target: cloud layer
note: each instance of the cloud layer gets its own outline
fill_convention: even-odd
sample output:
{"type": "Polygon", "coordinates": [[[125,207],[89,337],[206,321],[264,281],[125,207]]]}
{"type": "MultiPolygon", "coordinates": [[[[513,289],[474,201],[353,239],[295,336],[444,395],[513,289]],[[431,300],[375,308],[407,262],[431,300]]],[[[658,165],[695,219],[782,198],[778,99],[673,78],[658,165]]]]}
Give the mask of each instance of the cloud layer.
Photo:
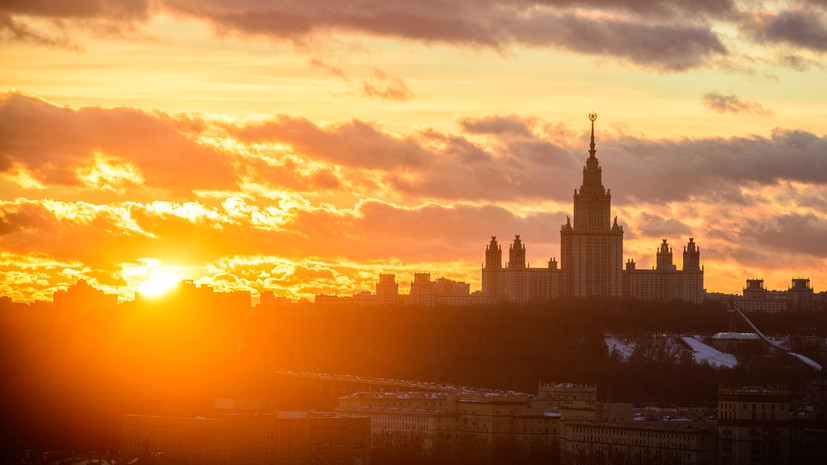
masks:
{"type": "MultiPolygon", "coordinates": [[[[559,228],[569,214],[572,191],[579,186],[588,143],[587,124],[574,128],[533,117],[511,114],[461,118],[455,134],[425,128],[404,134],[390,133],[377,124],[359,120],[322,124],[288,115],[235,123],[189,115],[170,115],[125,108],[67,108],[24,94],[6,94],[0,101],[0,188],[9,194],[0,204],[0,249],[5,266],[0,292],[22,299],[43,298],[82,275],[130,299],[137,278],[127,272],[149,257],[180,268],[182,274],[227,288],[272,289],[294,297],[372,287],[379,271],[426,271],[476,283],[484,246],[493,234],[505,245],[518,233],[527,243],[533,267],[559,255],[559,228]]],[[[827,215],[827,138],[804,131],[778,129],[768,136],[655,140],[606,131],[597,124],[597,148],[605,186],[612,189],[614,212],[627,230],[625,252],[644,267],[663,236],[676,248],[691,235],[702,246],[709,279],[740,283],[752,269],[774,270],[785,280],[792,274],[827,278],[827,215]]]]}
{"type": "MultiPolygon", "coordinates": [[[[76,2],[4,2],[0,7],[0,30],[16,40],[28,40],[47,45],[72,46],[72,26],[111,34],[133,29],[161,12],[195,18],[212,26],[217,33],[289,42],[303,48],[313,48],[331,35],[347,37],[375,37],[471,49],[487,49],[505,53],[517,47],[537,47],[596,57],[610,57],[644,68],[673,72],[717,65],[732,55],[726,37],[718,29],[736,26],[743,33],[737,39],[769,47],[768,56],[774,54],[776,46],[793,45],[819,54],[827,50],[827,33],[823,4],[814,1],[809,5],[792,4],[775,10],[743,11],[731,0],[678,1],[600,0],[573,1],[569,0],[482,1],[476,0],[411,2],[395,0],[365,0],[345,3],[329,0],[292,1],[160,0],[152,4],[145,0],[106,2],[88,0],[76,2]],[[38,29],[33,20],[45,19],[54,21],[46,30],[38,29]]],[[[398,78],[372,77],[385,85],[364,81],[364,93],[369,96],[395,100],[408,100],[410,92],[398,78]]]]}

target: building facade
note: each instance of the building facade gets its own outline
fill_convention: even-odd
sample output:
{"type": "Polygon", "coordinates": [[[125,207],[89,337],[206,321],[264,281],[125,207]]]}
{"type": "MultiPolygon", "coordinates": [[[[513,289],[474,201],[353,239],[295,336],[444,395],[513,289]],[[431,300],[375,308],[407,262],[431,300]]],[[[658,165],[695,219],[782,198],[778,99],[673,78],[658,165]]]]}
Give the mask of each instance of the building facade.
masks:
{"type": "Polygon", "coordinates": [[[715,433],[713,424],[666,422],[631,422],[627,423],[592,421],[566,421],[564,425],[564,431],[561,441],[561,463],[607,464],[653,464],[710,465],[715,463],[715,433]]]}
{"type": "Polygon", "coordinates": [[[720,386],[718,393],[718,451],[720,465],[741,464],[778,464],[793,463],[795,440],[790,422],[790,394],[788,389],[779,387],[736,387],[720,386]]]}
{"type": "Polygon", "coordinates": [[[121,424],[121,450],[124,457],[143,457],[159,453],[174,463],[198,465],[223,464],[330,464],[369,465],[370,424],[366,419],[344,417],[330,413],[280,412],[274,414],[254,415],[230,415],[187,417],[140,415],[124,415],[121,424]]]}
{"type": "Polygon", "coordinates": [[[374,447],[394,447],[404,450],[414,448],[429,456],[455,457],[458,464],[491,457],[497,448],[509,446],[517,456],[554,457],[558,455],[557,446],[561,428],[559,415],[530,406],[530,397],[526,394],[423,393],[419,392],[367,393],[362,392],[341,397],[336,412],[343,416],[369,418],[371,426],[371,442],[374,447]]]}
{"type": "Polygon", "coordinates": [[[398,285],[395,280],[395,275],[391,273],[380,274],[379,281],[376,285],[376,296],[375,303],[381,305],[397,305],[399,298],[398,285]]]}
{"type": "Polygon", "coordinates": [[[814,299],[814,292],[810,285],[810,280],[806,278],[793,278],[791,287],[785,291],[769,290],[765,288],[763,279],[750,278],[746,280],[746,286],[743,290],[742,296],[736,298],[735,302],[739,309],[745,312],[756,312],[775,313],[789,310],[794,311],[808,311],[813,309],[814,299]]]}
{"type": "Polygon", "coordinates": [[[497,301],[514,303],[543,302],[559,297],[559,290],[560,272],[555,258],[550,259],[547,268],[530,268],[526,262],[526,248],[517,234],[509,249],[509,260],[506,265],[502,267],[502,253],[501,248],[494,235],[486,248],[486,260],[482,270],[482,294],[490,296],[495,296],[497,301]]]}
{"type": "Polygon", "coordinates": [[[627,260],[623,276],[623,296],[652,301],[661,301],[680,300],[700,304],[703,299],[703,269],[700,265],[700,250],[694,242],[694,238],[690,237],[688,242],[683,251],[683,265],[680,271],[673,262],[673,252],[665,238],[656,253],[656,266],[648,270],[636,269],[634,259],[627,260]]]}
{"type": "Polygon", "coordinates": [[[573,297],[609,296],[618,297],[622,296],[623,238],[623,228],[617,224],[617,218],[611,219],[611,192],[602,185],[602,169],[595,155],[594,128],[595,114],[590,114],[591,126],[591,139],[588,159],[583,170],[583,180],[579,190],[575,189],[573,199],[573,221],[569,219],[561,228],[561,258],[560,262],[563,274],[563,295],[573,297]]]}

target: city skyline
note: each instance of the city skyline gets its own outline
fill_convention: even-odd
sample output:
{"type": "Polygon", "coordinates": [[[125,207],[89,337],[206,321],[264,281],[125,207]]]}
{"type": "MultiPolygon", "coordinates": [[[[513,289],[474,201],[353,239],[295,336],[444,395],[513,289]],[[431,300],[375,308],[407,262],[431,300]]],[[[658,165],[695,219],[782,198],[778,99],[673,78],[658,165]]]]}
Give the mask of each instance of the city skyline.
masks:
{"type": "Polygon", "coordinates": [[[428,8],[396,2],[366,2],[357,10],[322,1],[305,4],[154,1],[0,6],[0,57],[7,65],[0,72],[0,294],[20,301],[43,300],[81,279],[130,301],[135,291],[160,292],[173,280],[188,279],[224,290],[268,290],[293,298],[371,289],[380,273],[396,273],[398,283],[411,281],[415,272],[428,272],[481,287],[480,264],[489,237],[522,237],[532,269],[560,256],[559,226],[572,214],[571,194],[578,187],[589,144],[588,112],[599,113],[595,133],[604,184],[612,192],[612,213],[624,226],[623,262],[634,257],[639,270],[650,268],[663,237],[677,247],[693,236],[701,247],[706,290],[738,294],[747,278],[762,278],[769,289],[785,289],[794,277],[808,278],[818,293],[827,281],[827,128],[824,52],[827,48],[826,6],[818,1],[776,2],[705,2],[699,9],[682,3],[645,8],[633,1],[612,2],[434,3],[428,8]]]}

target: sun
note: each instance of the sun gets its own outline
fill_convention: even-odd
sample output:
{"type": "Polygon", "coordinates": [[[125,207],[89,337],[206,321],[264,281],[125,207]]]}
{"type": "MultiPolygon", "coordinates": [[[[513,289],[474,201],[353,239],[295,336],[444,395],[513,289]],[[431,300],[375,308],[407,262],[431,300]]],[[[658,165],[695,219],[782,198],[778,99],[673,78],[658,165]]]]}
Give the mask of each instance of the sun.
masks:
{"type": "Polygon", "coordinates": [[[151,272],[149,280],[139,285],[138,290],[141,294],[151,296],[157,296],[162,294],[179,283],[179,278],[171,271],[151,272]]]}

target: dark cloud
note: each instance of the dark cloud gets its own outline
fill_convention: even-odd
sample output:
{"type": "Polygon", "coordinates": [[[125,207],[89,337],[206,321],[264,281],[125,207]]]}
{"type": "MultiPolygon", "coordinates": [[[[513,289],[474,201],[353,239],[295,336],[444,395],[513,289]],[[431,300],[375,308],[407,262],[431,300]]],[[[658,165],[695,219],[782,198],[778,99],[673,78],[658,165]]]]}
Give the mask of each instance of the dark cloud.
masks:
{"type": "MultiPolygon", "coordinates": [[[[568,201],[574,188],[579,186],[589,138],[584,132],[579,145],[556,144],[521,130],[524,120],[512,115],[460,122],[463,126],[478,133],[486,130],[493,138],[490,144],[481,145],[460,136],[428,131],[402,138],[384,133],[369,123],[358,121],[335,126],[321,127],[306,120],[282,117],[274,121],[233,129],[243,140],[252,142],[265,140],[290,144],[296,151],[309,158],[324,160],[346,167],[375,169],[378,177],[398,191],[412,196],[456,201],[465,200],[509,201],[540,198],[568,201]]],[[[742,185],[773,185],[784,180],[822,185],[827,183],[827,139],[804,131],[774,130],[771,136],[661,140],[651,140],[628,136],[603,136],[598,127],[597,140],[598,158],[604,169],[603,182],[616,193],[615,202],[621,203],[642,200],[657,202],[702,198],[729,203],[746,201],[739,192],[742,185]]]]}
{"type": "Polygon", "coordinates": [[[30,27],[24,22],[15,20],[12,16],[4,14],[0,14],[0,31],[7,31],[13,40],[17,40],[34,43],[38,45],[70,49],[77,51],[81,50],[80,46],[75,43],[68,37],[64,35],[60,36],[52,35],[38,31],[30,27]]]}
{"type": "Polygon", "coordinates": [[[791,213],[774,216],[760,222],[752,220],[747,227],[743,228],[741,234],[744,236],[753,238],[763,248],[806,254],[827,258],[827,220],[812,214],[791,213]]]}
{"type": "Polygon", "coordinates": [[[759,102],[744,101],[740,100],[736,95],[724,95],[716,91],[707,93],[703,97],[703,104],[710,109],[721,114],[748,114],[760,116],[769,116],[773,114],[771,110],[764,108],[759,102]]]}
{"type": "Polygon", "coordinates": [[[385,170],[390,169],[418,167],[430,162],[430,153],[413,138],[399,138],[384,133],[369,123],[356,120],[349,123],[328,127],[321,127],[306,119],[282,115],[270,121],[239,127],[229,127],[230,131],[242,140],[250,142],[265,141],[279,142],[289,144],[297,151],[310,157],[354,167],[385,170]]]}
{"type": "Polygon", "coordinates": [[[585,6],[611,10],[624,10],[646,15],[670,15],[682,13],[702,13],[714,15],[722,15],[736,10],[733,0],[535,0],[528,3],[551,5],[559,7],[570,7],[585,6]]]}
{"type": "Polygon", "coordinates": [[[147,18],[149,13],[149,0],[74,0],[70,1],[58,0],[2,0],[0,4],[0,11],[16,14],[54,18],[101,18],[131,20],[143,20],[147,18]]]}
{"type": "MultiPolygon", "coordinates": [[[[505,115],[460,121],[467,131],[490,135],[483,143],[462,136],[427,130],[406,136],[391,135],[372,123],[358,121],[322,126],[305,119],[281,116],[272,120],[243,125],[211,123],[166,115],[151,115],[132,109],[62,108],[24,95],[12,94],[0,102],[0,166],[6,174],[21,169],[41,184],[92,189],[78,173],[96,164],[97,154],[104,154],[113,165],[131,166],[143,179],[143,185],[183,194],[193,190],[236,189],[242,178],[304,192],[361,187],[383,191],[385,186],[412,198],[464,201],[570,200],[573,189],[579,186],[588,143],[586,131],[572,142],[546,140],[545,135],[529,132],[525,118],[505,115]],[[255,156],[227,153],[194,142],[192,138],[203,131],[205,125],[251,143],[271,142],[291,146],[294,153],[255,156]],[[304,162],[319,163],[309,170],[304,162]]],[[[740,186],[774,185],[786,181],[817,185],[827,185],[827,138],[807,132],[777,129],[769,136],[658,140],[627,136],[605,136],[597,129],[597,155],[603,170],[603,184],[614,192],[616,205],[638,201],[665,202],[695,198],[727,203],[752,201],[743,197],[740,186]]],[[[125,179],[123,183],[134,190],[142,180],[125,179]]],[[[815,202],[819,194],[809,194],[815,202]]]]}
{"type": "Polygon", "coordinates": [[[514,39],[521,43],[537,46],[554,46],[590,55],[612,56],[628,60],[638,65],[668,71],[680,71],[704,65],[710,57],[727,54],[727,50],[713,31],[706,25],[693,25],[680,22],[656,24],[625,19],[585,17],[572,13],[547,12],[533,15],[512,31],[514,39]]]}
{"type": "Polygon", "coordinates": [[[827,159],[823,155],[827,150],[827,139],[807,132],[776,129],[769,138],[762,136],[652,141],[630,137],[623,137],[613,140],[599,139],[598,144],[598,157],[604,168],[604,184],[620,195],[620,202],[639,200],[658,202],[696,198],[718,199],[725,203],[738,202],[740,186],[773,185],[783,180],[788,180],[821,185],[827,184],[827,159]]]}
{"type": "Polygon", "coordinates": [[[769,43],[785,43],[819,52],[827,52],[827,27],[824,13],[814,9],[803,8],[776,12],[767,10],[746,12],[741,15],[740,29],[757,41],[769,43]]]}
{"type": "Polygon", "coordinates": [[[807,71],[810,67],[818,65],[818,61],[795,54],[781,54],[776,61],[782,66],[787,67],[797,71],[807,71]]]}
{"type": "Polygon", "coordinates": [[[29,203],[17,203],[0,205],[0,236],[25,231],[29,231],[48,230],[53,229],[50,221],[53,217],[52,213],[42,206],[37,204],[29,203]]]}
{"type": "Polygon", "coordinates": [[[708,14],[719,15],[732,11],[732,1],[722,0],[666,2],[646,2],[635,0],[616,2],[596,0],[583,2],[565,1],[448,1],[434,0],[422,2],[365,0],[345,3],[319,0],[302,2],[262,2],[166,0],[168,8],[208,21],[221,30],[304,43],[309,36],[333,31],[362,33],[407,40],[504,50],[516,45],[560,48],[589,55],[612,56],[645,67],[674,72],[704,65],[709,58],[727,53],[725,47],[703,19],[708,14]],[[607,14],[590,15],[573,12],[571,8],[585,6],[607,14]],[[631,17],[608,13],[612,11],[632,12],[631,17]]]}
{"type": "Polygon", "coordinates": [[[67,48],[79,51],[83,49],[70,36],[71,26],[79,26],[99,35],[114,37],[125,37],[127,32],[135,32],[135,23],[146,21],[150,15],[149,0],[74,0],[70,1],[56,0],[1,0],[0,5],[0,31],[8,31],[11,40],[27,41],[40,45],[67,48]],[[29,17],[39,17],[53,20],[52,27],[60,31],[59,35],[38,30],[30,26],[27,22],[29,17]]]}
{"type": "Polygon", "coordinates": [[[693,235],[692,231],[689,227],[678,220],[673,218],[667,218],[645,211],[635,215],[634,221],[635,227],[639,234],[630,234],[629,237],[674,238],[693,235]]]}
{"type": "Polygon", "coordinates": [[[38,99],[19,94],[8,94],[0,99],[0,163],[8,173],[15,165],[24,168],[32,178],[45,185],[83,185],[78,170],[94,165],[96,154],[101,153],[119,163],[127,163],[136,167],[145,180],[145,185],[180,193],[198,189],[220,189],[236,187],[235,176],[230,155],[197,144],[164,122],[169,118],[160,118],[137,110],[121,108],[109,109],[86,107],[76,110],[59,107],[38,99]]]}

